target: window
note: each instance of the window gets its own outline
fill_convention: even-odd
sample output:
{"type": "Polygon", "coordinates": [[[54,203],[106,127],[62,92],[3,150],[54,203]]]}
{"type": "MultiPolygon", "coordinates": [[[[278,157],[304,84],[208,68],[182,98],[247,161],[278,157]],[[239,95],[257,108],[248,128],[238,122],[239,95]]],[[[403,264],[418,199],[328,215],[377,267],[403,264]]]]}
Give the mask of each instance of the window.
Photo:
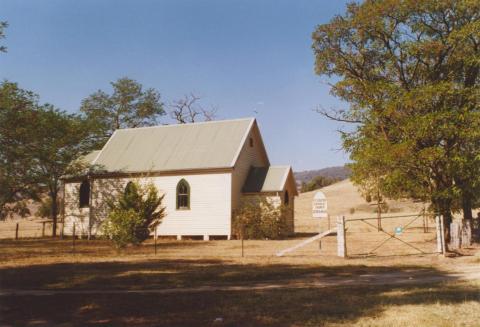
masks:
{"type": "Polygon", "coordinates": [[[130,181],[131,182],[128,182],[125,188],[124,193],[126,195],[130,194],[136,191],[136,187],[134,183],[130,181]]]}
{"type": "Polygon", "coordinates": [[[189,185],[186,180],[182,179],[177,185],[177,199],[176,206],[177,210],[186,210],[190,209],[190,189],[189,185]]]}
{"type": "Polygon", "coordinates": [[[87,207],[89,206],[90,190],[90,185],[89,181],[83,181],[80,186],[79,203],[79,207],[82,208],[87,207]]]}
{"type": "Polygon", "coordinates": [[[285,191],[284,203],[287,207],[289,204],[289,196],[288,191],[285,191]]]}
{"type": "Polygon", "coordinates": [[[250,137],[249,140],[249,146],[252,147],[253,147],[254,143],[253,145],[253,138],[250,137]]]}

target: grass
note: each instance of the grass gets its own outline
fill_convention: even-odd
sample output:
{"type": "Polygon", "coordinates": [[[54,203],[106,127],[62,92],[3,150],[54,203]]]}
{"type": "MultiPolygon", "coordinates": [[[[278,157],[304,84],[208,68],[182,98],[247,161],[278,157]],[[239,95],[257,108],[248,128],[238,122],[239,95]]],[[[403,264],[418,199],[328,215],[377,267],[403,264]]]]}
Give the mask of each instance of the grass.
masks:
{"type": "Polygon", "coordinates": [[[379,282],[357,283],[364,276],[399,276],[404,279],[443,276],[454,267],[478,265],[479,255],[447,259],[436,256],[423,256],[376,258],[358,258],[346,260],[320,253],[316,244],[290,257],[277,258],[273,255],[277,250],[295,244],[300,240],[276,241],[246,241],[246,258],[240,257],[240,243],[236,241],[160,241],[155,256],[151,240],[139,247],[131,247],[119,253],[110,247],[109,242],[80,240],[76,242],[76,253],[72,253],[71,240],[0,240],[0,289],[109,290],[169,289],[176,288],[215,286],[219,289],[193,289],[165,294],[134,293],[130,294],[120,293],[32,295],[16,295],[0,296],[0,324],[15,325],[109,326],[113,325],[166,326],[335,326],[473,326],[480,318],[480,284],[478,280],[467,281],[448,278],[440,283],[427,282],[419,284],[379,282]],[[259,285],[276,286],[272,288],[254,288],[259,285]]]}

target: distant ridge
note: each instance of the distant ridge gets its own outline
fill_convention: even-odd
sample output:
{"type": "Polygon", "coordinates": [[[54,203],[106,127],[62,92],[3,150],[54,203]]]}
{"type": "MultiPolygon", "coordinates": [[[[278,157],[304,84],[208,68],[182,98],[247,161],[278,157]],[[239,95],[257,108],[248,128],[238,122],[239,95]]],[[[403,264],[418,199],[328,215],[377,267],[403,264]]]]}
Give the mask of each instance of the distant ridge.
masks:
{"type": "Polygon", "coordinates": [[[298,172],[293,172],[296,180],[298,184],[303,182],[307,183],[317,176],[321,176],[333,179],[342,180],[349,178],[351,173],[350,169],[344,166],[334,166],[332,167],[327,167],[322,169],[316,170],[310,170],[298,172]]]}

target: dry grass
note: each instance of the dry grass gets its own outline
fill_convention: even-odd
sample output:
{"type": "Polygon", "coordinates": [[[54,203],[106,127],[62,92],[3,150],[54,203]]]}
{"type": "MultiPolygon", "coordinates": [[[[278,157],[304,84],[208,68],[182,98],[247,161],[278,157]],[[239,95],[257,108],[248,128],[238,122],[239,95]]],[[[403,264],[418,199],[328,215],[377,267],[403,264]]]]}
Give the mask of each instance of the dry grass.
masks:
{"type": "Polygon", "coordinates": [[[239,290],[161,294],[60,294],[45,296],[14,295],[0,297],[0,323],[15,325],[46,325],[63,324],[67,326],[155,325],[170,326],[218,325],[225,326],[251,325],[268,326],[288,325],[297,326],[333,326],[342,325],[365,326],[470,326],[477,318],[480,311],[480,283],[476,281],[461,281],[451,278],[445,283],[405,284],[352,284],[348,288],[334,285],[311,286],[326,280],[345,280],[363,276],[400,273],[417,276],[443,276],[447,271],[463,266],[478,265],[479,257],[471,256],[447,259],[436,256],[424,256],[354,259],[345,260],[312,252],[281,258],[272,255],[276,250],[299,240],[279,241],[246,241],[247,257],[240,257],[240,241],[183,241],[161,241],[155,256],[151,240],[141,247],[132,247],[118,254],[106,241],[76,241],[76,254],[71,253],[71,240],[32,240],[0,241],[0,284],[2,289],[69,289],[124,290],[180,288],[213,285],[219,286],[240,285],[247,287],[239,290]],[[284,285],[284,288],[255,290],[249,288],[260,283],[284,285]],[[213,323],[219,317],[223,318],[222,322],[213,323]],[[296,285],[301,280],[305,285],[296,285]]]}
{"type": "MultiPolygon", "coordinates": [[[[336,237],[325,237],[321,243],[314,242],[285,257],[276,257],[274,253],[298,243],[310,234],[327,229],[327,220],[311,219],[311,193],[302,194],[296,201],[296,230],[306,235],[283,241],[245,241],[245,257],[241,257],[241,241],[159,241],[155,256],[153,240],[117,253],[106,240],[77,240],[74,253],[71,240],[32,239],[0,240],[0,289],[97,290],[126,290],[179,289],[214,286],[219,289],[165,294],[101,294],[9,295],[0,296],[0,325],[125,326],[330,326],[475,326],[480,319],[480,282],[460,280],[449,272],[476,268],[480,263],[480,250],[476,248],[466,250],[463,257],[449,258],[429,254],[410,256],[415,251],[392,238],[373,256],[361,257],[388,236],[361,222],[347,222],[348,253],[353,257],[347,260],[336,257],[336,237]],[[422,282],[408,283],[389,282],[388,275],[395,281],[412,278],[422,282]],[[372,283],[358,282],[367,276],[376,276],[372,283]],[[276,288],[252,288],[259,285],[270,285],[276,288]],[[230,286],[241,286],[236,289],[225,289],[230,286]],[[440,277],[435,282],[431,277],[440,277]]],[[[373,209],[367,205],[348,180],[325,188],[332,216],[344,214],[354,207],[356,212],[346,218],[372,216],[373,209]]],[[[418,219],[400,237],[427,253],[436,248],[433,230],[423,234],[422,221],[418,219]]],[[[418,213],[422,206],[406,202],[391,203],[396,215],[418,213]]],[[[383,227],[389,233],[408,222],[409,218],[384,220],[383,227]]]]}

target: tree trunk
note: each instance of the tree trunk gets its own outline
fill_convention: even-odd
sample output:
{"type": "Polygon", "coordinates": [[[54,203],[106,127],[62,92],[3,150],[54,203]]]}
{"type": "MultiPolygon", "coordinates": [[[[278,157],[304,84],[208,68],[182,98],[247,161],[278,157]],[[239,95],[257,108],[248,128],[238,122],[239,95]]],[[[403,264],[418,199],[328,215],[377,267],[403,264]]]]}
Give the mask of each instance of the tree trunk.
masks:
{"type": "Polygon", "coordinates": [[[51,193],[51,217],[53,222],[52,223],[52,237],[56,237],[57,224],[58,216],[58,204],[57,206],[58,195],[56,192],[52,192],[54,193],[51,193]]]}
{"type": "Polygon", "coordinates": [[[443,216],[444,224],[444,228],[445,244],[449,244],[450,240],[450,225],[452,221],[451,205],[451,201],[447,200],[441,200],[436,203],[433,200],[432,203],[435,203],[435,207],[437,208],[438,213],[442,215],[443,216]]]}
{"type": "Polygon", "coordinates": [[[464,219],[473,219],[472,206],[472,202],[470,197],[466,195],[463,195],[462,198],[462,203],[463,215],[464,219]]]}

